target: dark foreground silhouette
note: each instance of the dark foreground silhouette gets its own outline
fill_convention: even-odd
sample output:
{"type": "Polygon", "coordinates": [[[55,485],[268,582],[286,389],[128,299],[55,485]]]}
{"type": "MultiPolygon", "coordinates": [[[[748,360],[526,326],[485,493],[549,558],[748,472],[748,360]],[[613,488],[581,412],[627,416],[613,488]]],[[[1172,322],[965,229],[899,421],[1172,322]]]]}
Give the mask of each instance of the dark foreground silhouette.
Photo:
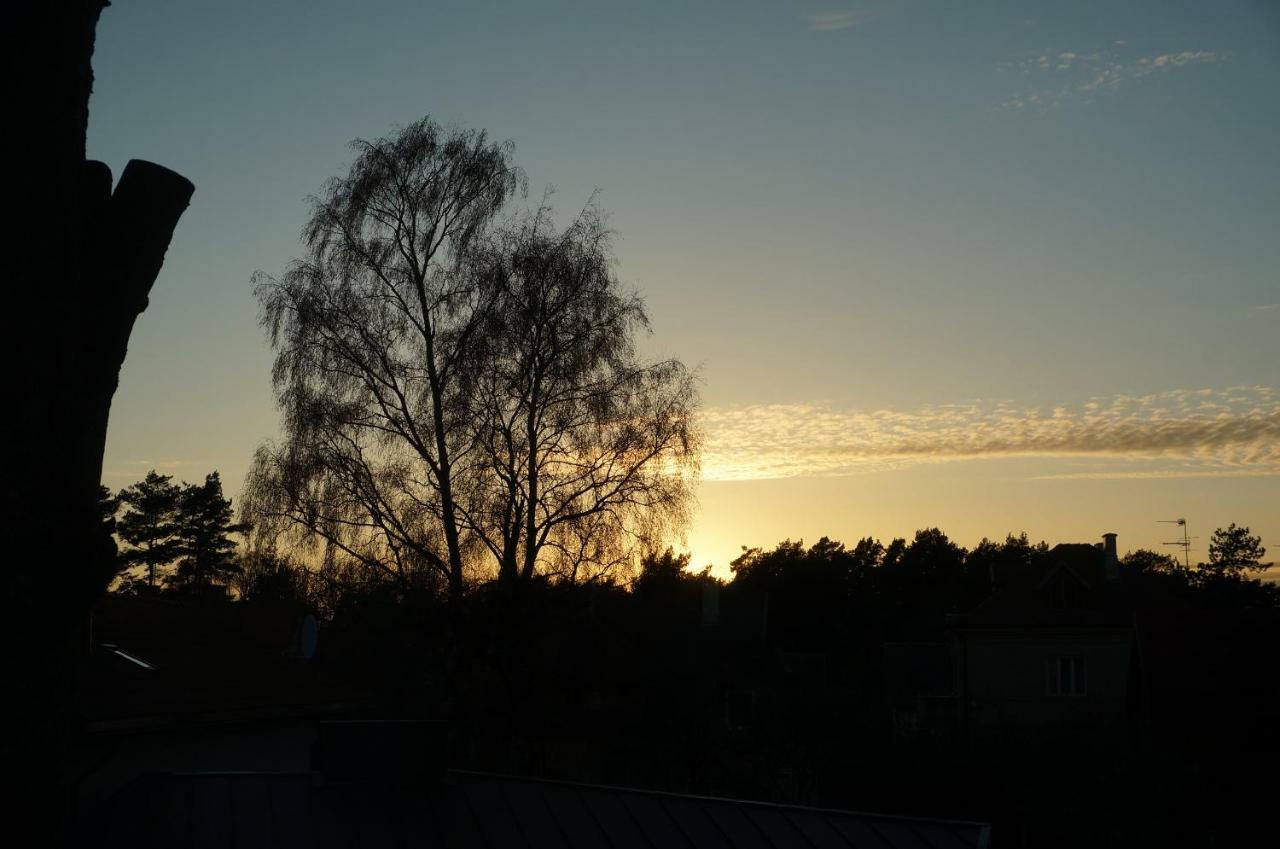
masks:
{"type": "Polygon", "coordinates": [[[648,837],[635,845],[756,845],[726,834],[707,844],[696,830],[722,820],[752,824],[772,846],[804,846],[808,827],[843,836],[834,845],[980,845],[986,822],[994,846],[1233,844],[1266,820],[1266,787],[1245,780],[1278,753],[1273,707],[1280,685],[1270,655],[1280,628],[1275,592],[1261,583],[1207,568],[1190,575],[1143,551],[1118,558],[1114,534],[1098,544],[1032,545],[1022,536],[964,551],[934,529],[886,546],[865,539],[851,550],[828,540],[745,552],[728,584],[683,570],[688,560],[669,553],[649,559],[632,586],[494,583],[475,587],[463,597],[363,583],[309,595],[286,574],[243,584],[246,602],[185,594],[106,598],[95,616],[96,648],[82,666],[83,743],[78,826],[128,842],[187,832],[274,834],[283,822],[322,830],[337,845],[358,845],[372,835],[455,835],[456,844],[542,842],[538,829],[551,829],[568,845],[606,845],[603,838],[565,837],[602,806],[648,837]],[[803,809],[705,801],[701,798],[753,800],[803,809]],[[135,818],[140,800],[167,816],[135,818]],[[876,816],[819,813],[808,809],[875,812],[876,816]],[[937,827],[947,835],[923,839],[920,829],[937,827]],[[859,843],[864,827],[881,842],[859,843]]]}
{"type": "Polygon", "coordinates": [[[0,487],[3,509],[15,532],[6,540],[3,621],[11,725],[3,744],[4,763],[17,780],[11,801],[20,818],[11,829],[20,834],[28,816],[41,826],[35,833],[48,839],[50,823],[66,813],[58,769],[67,744],[73,665],[89,609],[114,575],[114,542],[100,521],[97,500],[109,409],[134,320],[144,307],[176,224],[194,190],[190,181],[156,164],[131,160],[114,187],[108,166],[85,158],[85,145],[95,26],[104,0],[67,0],[25,5],[5,29],[5,52],[16,61],[7,108],[12,149],[9,192],[22,202],[11,210],[7,233],[11,246],[0,326],[0,365],[8,407],[3,419],[4,472],[0,487]]]}
{"type": "MultiPolygon", "coordinates": [[[[462,543],[447,530],[439,581],[419,584],[409,568],[388,583],[331,571],[316,580],[260,553],[241,564],[229,558],[230,509],[214,479],[183,498],[180,546],[137,557],[149,573],[128,596],[101,596],[119,568],[99,489],[107,417],[129,337],[193,187],[183,178],[153,163],[130,162],[113,190],[107,167],[84,158],[93,35],[102,0],[37,4],[6,34],[34,55],[11,106],[22,127],[14,196],[23,200],[0,354],[8,391],[4,507],[11,526],[3,607],[11,726],[3,747],[12,781],[10,834],[71,845],[361,845],[438,840],[455,845],[985,846],[1236,844],[1268,826],[1266,771],[1277,755],[1276,593],[1242,573],[1258,565],[1247,529],[1226,529],[1213,562],[1194,572],[1148,553],[1119,560],[1114,541],[1043,546],[1019,537],[965,551],[934,529],[885,545],[867,538],[850,550],[830,541],[744,552],[730,584],[686,572],[676,556],[653,557],[630,589],[572,571],[560,584],[535,576],[536,544],[549,538],[521,505],[549,502],[547,481],[524,471],[490,541],[504,580],[475,586],[464,581],[462,543]],[[154,571],[179,556],[175,581],[157,582],[154,571]]],[[[537,227],[485,268],[509,274],[495,296],[520,297],[528,258],[596,268],[608,253],[563,252],[537,227]]],[[[486,377],[510,382],[527,334],[519,322],[489,326],[483,330],[512,347],[465,349],[486,377]]],[[[680,410],[669,444],[688,452],[686,375],[667,368],[668,409],[680,410]]],[[[576,515],[556,543],[591,542],[599,526],[576,515]]],[[[436,541],[409,537],[393,554],[430,560],[436,541]]],[[[149,538],[122,527],[132,556],[149,538]]],[[[499,414],[486,435],[513,435],[499,414]]],[[[477,382],[459,396],[486,398],[477,382]]],[[[484,411],[503,414],[501,392],[484,411]]],[[[682,491],[660,497],[679,508],[682,491]]]]}

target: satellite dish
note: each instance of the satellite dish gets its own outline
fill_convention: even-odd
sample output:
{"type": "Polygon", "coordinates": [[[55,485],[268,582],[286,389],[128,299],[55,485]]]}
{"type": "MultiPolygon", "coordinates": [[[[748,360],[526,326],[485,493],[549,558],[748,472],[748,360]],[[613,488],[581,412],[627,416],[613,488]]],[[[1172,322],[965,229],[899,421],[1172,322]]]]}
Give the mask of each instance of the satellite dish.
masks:
{"type": "Polygon", "coordinates": [[[310,659],[314,657],[318,643],[318,635],[319,629],[317,620],[313,614],[307,613],[299,626],[298,639],[298,652],[300,657],[304,659],[310,659]]]}

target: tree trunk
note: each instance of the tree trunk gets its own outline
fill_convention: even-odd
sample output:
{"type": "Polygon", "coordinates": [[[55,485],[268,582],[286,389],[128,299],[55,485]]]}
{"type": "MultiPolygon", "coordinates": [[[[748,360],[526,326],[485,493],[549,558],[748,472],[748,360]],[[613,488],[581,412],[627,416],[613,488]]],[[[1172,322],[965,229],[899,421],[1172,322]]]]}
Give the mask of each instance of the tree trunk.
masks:
{"type": "Polygon", "coordinates": [[[433,425],[435,437],[442,519],[448,558],[448,589],[450,599],[456,602],[462,597],[463,583],[461,548],[457,522],[457,513],[453,496],[449,446],[446,437],[444,423],[445,388],[436,364],[434,327],[432,314],[427,302],[424,283],[419,279],[417,289],[424,329],[423,333],[427,370],[432,402],[433,425]]]}
{"type": "Polygon", "coordinates": [[[528,414],[526,422],[526,438],[528,446],[527,476],[528,482],[528,508],[526,518],[524,560],[522,570],[522,578],[528,582],[534,575],[538,551],[536,535],[537,531],[537,511],[539,494],[537,436],[537,418],[539,410],[539,382],[536,377],[531,388],[528,414]]]}
{"type": "Polygon", "coordinates": [[[74,664],[86,645],[88,612],[115,573],[115,545],[97,507],[109,410],[132,326],[158,273],[176,223],[194,188],[181,176],[150,163],[130,162],[113,194],[109,168],[84,159],[95,28],[104,0],[70,0],[26,5],[27,21],[6,27],[8,55],[32,57],[21,74],[11,75],[10,114],[20,148],[10,160],[18,164],[8,194],[15,219],[0,330],[0,364],[10,409],[4,419],[5,480],[0,485],[3,514],[14,532],[7,554],[3,619],[7,646],[20,646],[7,677],[15,691],[6,701],[15,714],[2,761],[22,779],[15,809],[30,818],[38,842],[52,842],[68,808],[64,755],[70,731],[74,664]]]}

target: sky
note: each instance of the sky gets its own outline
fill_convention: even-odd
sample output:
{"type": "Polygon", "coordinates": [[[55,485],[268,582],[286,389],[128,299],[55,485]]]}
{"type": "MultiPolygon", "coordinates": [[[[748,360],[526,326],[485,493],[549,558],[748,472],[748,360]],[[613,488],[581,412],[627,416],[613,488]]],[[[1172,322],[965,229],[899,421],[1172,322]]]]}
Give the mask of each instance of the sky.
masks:
{"type": "Polygon", "coordinates": [[[1092,541],[1116,531],[1122,551],[1172,540],[1170,520],[1185,516],[1200,560],[1215,526],[1245,524],[1280,551],[1280,86],[1280,7],[1264,2],[946,2],[523,2],[115,0],[98,27],[88,153],[120,172],[128,158],[150,159],[188,176],[197,187],[133,337],[113,406],[103,482],[119,489],[153,469],[192,481],[217,468],[234,497],[257,444],[279,432],[270,386],[271,355],[249,283],[254,271],[280,272],[299,252],[306,197],[350,164],[350,139],[382,136],[424,115],[514,141],[535,200],[547,186],[565,220],[596,191],[616,230],[620,277],[644,295],[654,332],[642,342],[649,356],[677,356],[698,370],[706,444],[696,517],[678,546],[723,574],[742,546],[770,547],[783,539],[888,539],[936,525],[964,545],[1025,530],[1035,541],[1092,541]]]}

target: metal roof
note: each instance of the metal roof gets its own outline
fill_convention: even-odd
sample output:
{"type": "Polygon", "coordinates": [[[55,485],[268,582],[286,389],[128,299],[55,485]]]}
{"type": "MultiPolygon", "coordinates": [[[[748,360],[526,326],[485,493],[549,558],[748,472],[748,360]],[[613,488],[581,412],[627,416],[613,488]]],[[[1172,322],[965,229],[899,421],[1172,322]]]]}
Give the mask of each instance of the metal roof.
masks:
{"type": "Polygon", "coordinates": [[[505,849],[519,847],[591,847],[765,849],[983,849],[989,844],[990,826],[979,823],[889,816],[501,776],[452,770],[441,780],[416,786],[378,782],[325,783],[316,773],[174,773],[149,775],[119,795],[114,803],[81,821],[82,832],[97,845],[223,847],[310,847],[397,846],[505,849]]]}

